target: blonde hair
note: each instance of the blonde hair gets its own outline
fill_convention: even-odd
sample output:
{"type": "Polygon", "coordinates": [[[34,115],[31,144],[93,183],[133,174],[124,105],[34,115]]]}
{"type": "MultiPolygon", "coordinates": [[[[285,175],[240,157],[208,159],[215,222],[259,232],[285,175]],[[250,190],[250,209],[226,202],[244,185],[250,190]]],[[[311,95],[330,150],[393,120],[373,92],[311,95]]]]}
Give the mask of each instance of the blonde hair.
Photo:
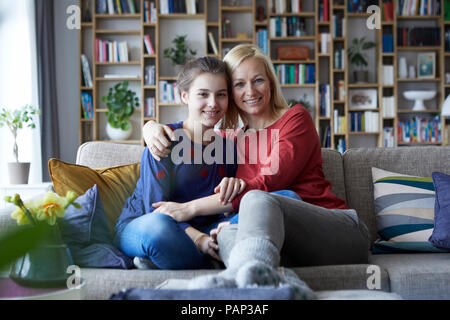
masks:
{"type": "MultiPolygon", "coordinates": [[[[253,44],[240,44],[231,49],[225,56],[223,60],[227,65],[230,75],[236,70],[243,61],[249,58],[257,58],[264,64],[265,70],[270,82],[271,92],[271,97],[270,104],[273,114],[277,114],[282,109],[288,108],[288,104],[285,99],[281,90],[281,87],[275,72],[271,59],[257,46],[253,44]]],[[[221,128],[236,128],[238,123],[238,115],[240,115],[243,120],[246,121],[244,114],[236,105],[232,98],[231,103],[233,112],[226,115],[222,121],[221,128]]]]}

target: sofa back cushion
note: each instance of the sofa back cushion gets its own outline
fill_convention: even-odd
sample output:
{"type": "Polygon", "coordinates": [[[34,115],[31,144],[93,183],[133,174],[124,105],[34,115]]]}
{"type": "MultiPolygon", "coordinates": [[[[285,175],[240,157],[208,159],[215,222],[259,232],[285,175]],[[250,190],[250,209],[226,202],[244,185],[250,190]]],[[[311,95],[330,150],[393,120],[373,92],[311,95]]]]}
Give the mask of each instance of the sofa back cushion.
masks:
{"type": "Polygon", "coordinates": [[[367,148],[349,149],[343,154],[345,185],[348,206],[356,210],[359,216],[366,224],[371,234],[372,243],[378,238],[376,220],[372,175],[372,167],[408,175],[427,177],[431,177],[432,171],[437,171],[445,173],[450,173],[450,147],[425,146],[421,147],[415,147],[381,148],[367,148]]]}

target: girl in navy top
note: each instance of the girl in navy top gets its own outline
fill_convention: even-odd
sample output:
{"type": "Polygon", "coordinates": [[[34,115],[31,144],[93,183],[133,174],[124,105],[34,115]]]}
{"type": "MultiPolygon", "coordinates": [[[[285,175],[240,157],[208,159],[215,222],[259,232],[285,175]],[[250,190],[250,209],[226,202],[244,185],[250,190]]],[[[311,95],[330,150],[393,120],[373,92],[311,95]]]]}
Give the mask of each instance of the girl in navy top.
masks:
{"type": "Polygon", "coordinates": [[[242,192],[246,185],[243,181],[234,177],[237,167],[237,158],[233,141],[229,141],[214,132],[214,127],[229,110],[230,79],[225,64],[220,60],[210,57],[202,57],[189,62],[179,74],[177,83],[183,103],[188,106],[189,114],[187,120],[169,125],[179,140],[171,146],[171,156],[158,161],[151,156],[149,149],[145,148],[140,165],[140,176],[134,192],[127,200],[115,228],[115,244],[127,255],[135,258],[135,263],[139,268],[139,262],[146,261],[158,269],[193,269],[213,267],[210,257],[220,260],[217,254],[217,244],[208,234],[222,222],[237,223],[237,214],[218,214],[203,216],[198,216],[188,221],[176,222],[177,205],[214,194],[215,189],[225,179],[228,184],[236,186],[234,193],[242,192]]]}

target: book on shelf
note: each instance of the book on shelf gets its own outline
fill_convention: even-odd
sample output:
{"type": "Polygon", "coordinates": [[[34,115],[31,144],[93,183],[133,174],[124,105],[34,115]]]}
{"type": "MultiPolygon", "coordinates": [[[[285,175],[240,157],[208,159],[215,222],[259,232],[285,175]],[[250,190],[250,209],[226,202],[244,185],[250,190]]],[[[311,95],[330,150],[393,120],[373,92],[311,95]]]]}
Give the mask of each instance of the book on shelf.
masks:
{"type": "Polygon", "coordinates": [[[395,145],[395,132],[393,127],[384,127],[383,130],[383,146],[386,147],[394,147],[395,145]]]}
{"type": "Polygon", "coordinates": [[[399,0],[398,6],[398,10],[397,14],[403,16],[423,16],[436,15],[440,15],[441,7],[441,1],[431,0],[399,0]]]}
{"type": "Polygon", "coordinates": [[[341,153],[344,153],[346,150],[346,145],[345,138],[338,138],[337,141],[336,146],[336,150],[341,153]]]}
{"type": "Polygon", "coordinates": [[[209,43],[213,53],[217,55],[218,53],[218,49],[213,35],[212,32],[208,32],[208,35],[209,43]]]}
{"type": "Polygon", "coordinates": [[[155,108],[156,106],[156,99],[153,97],[146,97],[144,101],[144,117],[148,117],[155,118],[156,116],[155,108]]]}
{"type": "Polygon", "coordinates": [[[350,113],[350,131],[355,132],[379,132],[379,112],[373,111],[354,111],[350,113]]]}
{"type": "Polygon", "coordinates": [[[155,65],[146,65],[144,69],[144,84],[147,85],[155,85],[156,73],[156,69],[155,65]]]}
{"type": "Polygon", "coordinates": [[[383,0],[382,8],[382,21],[389,22],[393,21],[394,19],[394,4],[393,0],[383,0]]]}
{"type": "Polygon", "coordinates": [[[171,81],[161,80],[159,82],[159,95],[160,103],[181,104],[181,100],[178,88],[175,81],[171,81]]]}
{"type": "Polygon", "coordinates": [[[409,120],[398,121],[398,143],[431,143],[442,142],[442,128],[440,116],[430,117],[421,116],[417,116],[409,120]]]}
{"type": "Polygon", "coordinates": [[[345,59],[346,61],[345,50],[343,49],[336,49],[334,53],[334,57],[335,59],[334,63],[335,69],[345,69],[345,59]]]}
{"type": "Polygon", "coordinates": [[[329,21],[330,5],[329,0],[319,0],[319,21],[323,22],[327,22],[329,21]]]}
{"type": "Polygon", "coordinates": [[[271,9],[273,13],[297,13],[302,12],[302,0],[275,0],[271,2],[271,9]]]}
{"type": "Polygon", "coordinates": [[[440,46],[441,40],[440,42],[441,34],[441,28],[437,27],[397,27],[397,46],[440,46]]]}
{"type": "Polygon", "coordinates": [[[336,92],[336,96],[335,94],[336,99],[340,101],[344,101],[345,99],[345,84],[344,80],[338,80],[337,85],[337,89],[335,86],[336,92]]]}
{"type": "Polygon", "coordinates": [[[92,87],[93,85],[91,72],[88,60],[86,56],[87,55],[82,54],[81,57],[82,70],[84,83],[84,86],[88,87],[92,87]]]}
{"type": "Polygon", "coordinates": [[[160,3],[160,13],[163,14],[183,13],[186,14],[196,14],[197,12],[197,6],[196,8],[197,3],[196,0],[161,0],[160,3]]]}
{"type": "Polygon", "coordinates": [[[393,34],[383,34],[382,39],[382,52],[385,53],[390,53],[394,52],[394,41],[393,34]]]}
{"type": "Polygon", "coordinates": [[[345,37],[346,27],[346,23],[344,18],[340,16],[334,15],[332,16],[333,32],[333,38],[338,38],[345,37]]]}
{"type": "Polygon", "coordinates": [[[331,146],[331,131],[330,126],[326,126],[322,132],[322,142],[321,146],[324,148],[330,148],[331,146]]]}
{"type": "Polygon", "coordinates": [[[81,101],[83,116],[84,119],[91,119],[94,117],[93,106],[93,101],[91,93],[83,92],[81,94],[81,101]]]}
{"type": "Polygon", "coordinates": [[[97,0],[97,13],[100,14],[134,14],[139,12],[135,9],[139,7],[135,5],[135,0],[97,0]]]}
{"type": "Polygon", "coordinates": [[[281,84],[310,84],[315,83],[315,64],[275,64],[274,67],[275,72],[281,84]]]}
{"type": "Polygon", "coordinates": [[[377,0],[351,0],[347,1],[347,11],[350,13],[364,13],[366,12],[368,7],[372,5],[379,5],[379,1],[377,0]]]}
{"type": "Polygon", "coordinates": [[[382,98],[382,105],[381,103],[382,109],[383,117],[395,117],[395,97],[393,96],[385,96],[383,97],[382,98]]]}
{"type": "Polygon", "coordinates": [[[259,28],[256,33],[257,43],[257,44],[262,50],[265,54],[268,54],[268,33],[266,28],[259,28]]]}
{"type": "Polygon", "coordinates": [[[105,40],[99,39],[95,39],[95,57],[97,62],[129,62],[128,51],[128,46],[127,42],[121,42],[105,40]]]}
{"type": "Polygon", "coordinates": [[[320,53],[325,54],[330,52],[331,40],[331,34],[329,33],[320,33],[320,53]]]}
{"type": "Polygon", "coordinates": [[[145,0],[144,3],[144,22],[149,23],[156,23],[157,13],[156,7],[154,2],[149,0],[145,0]]]}
{"type": "Polygon", "coordinates": [[[341,116],[340,117],[339,112],[336,108],[333,113],[334,117],[333,118],[334,132],[335,134],[344,133],[346,132],[346,118],[345,116],[341,116]]]}
{"type": "Polygon", "coordinates": [[[232,34],[231,21],[225,17],[222,17],[222,37],[225,38],[232,38],[232,34]]]}
{"type": "Polygon", "coordinates": [[[383,65],[382,68],[382,84],[385,85],[394,85],[394,66],[392,65],[383,65]]]}
{"type": "Polygon", "coordinates": [[[150,35],[146,34],[145,36],[144,34],[144,42],[146,50],[148,54],[155,54],[154,48],[151,41],[150,35]]]}
{"type": "Polygon", "coordinates": [[[322,84],[320,85],[319,86],[319,98],[320,116],[330,117],[331,113],[331,100],[330,85],[328,84],[322,84]]]}

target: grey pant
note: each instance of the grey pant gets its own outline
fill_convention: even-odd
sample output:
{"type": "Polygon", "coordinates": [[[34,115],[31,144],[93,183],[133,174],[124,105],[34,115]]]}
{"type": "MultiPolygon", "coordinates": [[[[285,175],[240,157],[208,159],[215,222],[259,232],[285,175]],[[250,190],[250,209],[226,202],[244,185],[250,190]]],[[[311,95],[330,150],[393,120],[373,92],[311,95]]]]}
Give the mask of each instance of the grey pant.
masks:
{"type": "Polygon", "coordinates": [[[234,245],[239,245],[239,241],[249,237],[260,237],[271,241],[281,252],[281,265],[287,267],[302,266],[367,263],[370,243],[368,230],[364,223],[359,220],[354,210],[328,209],[290,198],[257,190],[252,190],[243,197],[240,205],[238,225],[225,226],[218,235],[219,253],[226,266],[228,265],[228,257],[234,245]]]}

